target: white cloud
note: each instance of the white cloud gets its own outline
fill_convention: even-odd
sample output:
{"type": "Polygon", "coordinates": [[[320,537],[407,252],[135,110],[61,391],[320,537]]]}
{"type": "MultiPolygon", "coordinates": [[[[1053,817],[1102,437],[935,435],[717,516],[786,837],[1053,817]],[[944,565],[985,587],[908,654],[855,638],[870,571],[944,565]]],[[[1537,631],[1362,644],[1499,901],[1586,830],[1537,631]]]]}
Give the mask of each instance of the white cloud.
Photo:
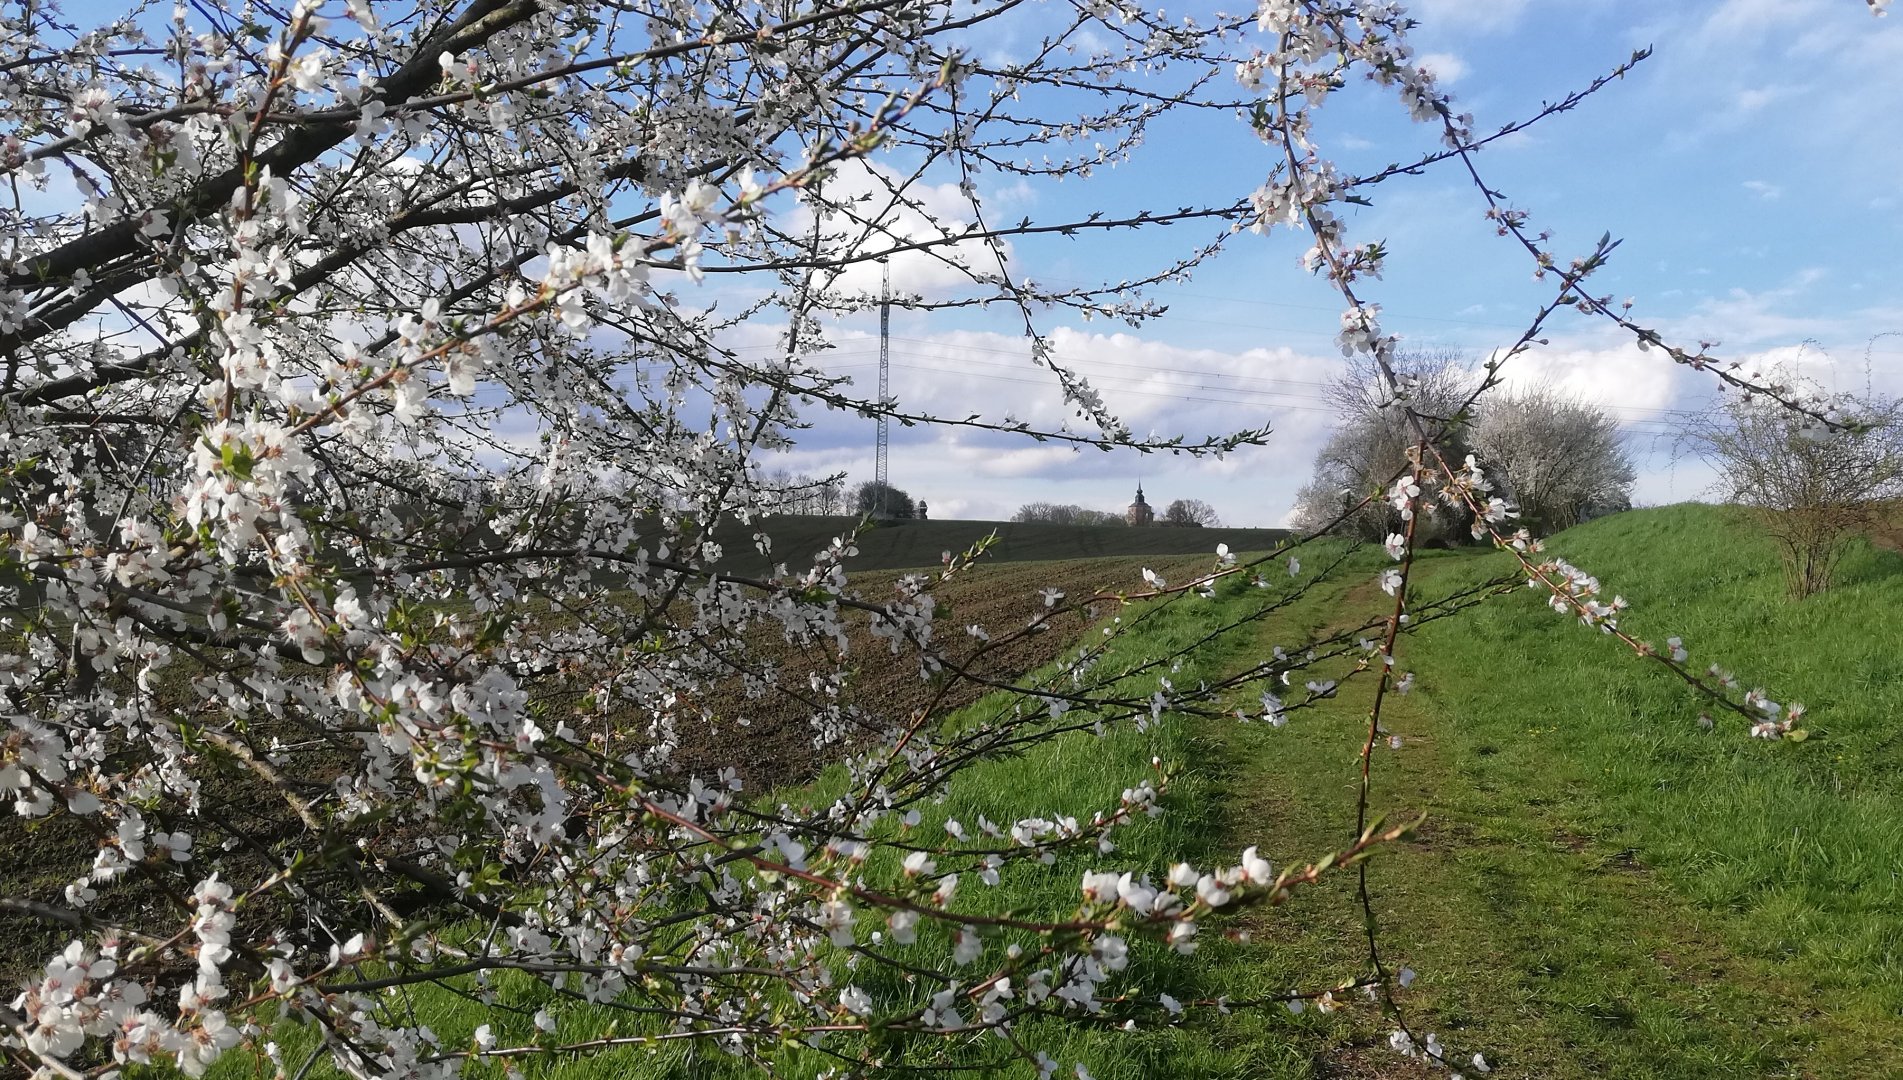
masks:
{"type": "MultiPolygon", "coordinates": [[[[1157,506],[1183,496],[1211,502],[1231,525],[1280,526],[1335,418],[1321,398],[1323,385],[1340,371],[1340,360],[1279,347],[1234,352],[1184,347],[1136,333],[1098,333],[1062,327],[1051,335],[1057,358],[1094,381],[1110,407],[1138,433],[1216,434],[1266,422],[1275,428],[1269,443],[1215,460],[1095,450],[960,427],[892,427],[891,479],[942,518],[1006,519],[1023,502],[1046,500],[1120,511],[1139,481],[1157,506]]],[[[1711,477],[1677,440],[1686,411],[1706,408],[1717,392],[1715,379],[1601,333],[1565,340],[1513,359],[1504,372],[1508,389],[1547,385],[1602,406],[1622,426],[1637,462],[1641,502],[1668,502],[1707,496],[1711,477]]],[[[902,409],[945,416],[1015,417],[1045,430],[1080,424],[1063,405],[1051,373],[1032,364],[1022,337],[979,331],[924,332],[921,316],[894,329],[892,390],[902,409]]],[[[875,424],[857,415],[809,409],[799,447],[774,464],[817,475],[845,471],[855,483],[871,476],[875,424]]],[[[1800,372],[1826,389],[1861,389],[1862,338],[1831,350],[1814,345],[1723,350],[1749,372],[1796,360],[1800,372]]],[[[836,334],[840,348],[819,358],[826,368],[854,376],[861,393],[876,379],[877,334],[855,330],[836,334]]],[[[1744,300],[1712,313],[1728,321],[1742,317],[1744,300]]],[[[1680,328],[1661,323],[1670,337],[1680,328]]]]}
{"type": "Polygon", "coordinates": [[[1744,181],[1741,186],[1755,194],[1761,199],[1768,201],[1779,199],[1784,190],[1778,185],[1765,181],[1752,179],[1744,181]]]}
{"type": "Polygon", "coordinates": [[[1425,28],[1431,31],[1458,30],[1489,32],[1506,30],[1516,25],[1527,6],[1527,0],[1419,0],[1410,7],[1419,15],[1425,28]]]}
{"type": "Polygon", "coordinates": [[[1679,382],[1684,370],[1658,351],[1640,352],[1634,344],[1598,348],[1562,345],[1516,356],[1503,369],[1503,379],[1508,390],[1546,386],[1604,407],[1624,421],[1655,418],[1660,412],[1674,407],[1680,396],[1679,382]]]}
{"type": "MultiPolygon", "coordinates": [[[[892,427],[892,482],[933,506],[935,516],[1003,519],[1026,501],[1049,500],[1115,510],[1126,504],[1139,479],[1158,506],[1178,497],[1204,498],[1232,525],[1281,525],[1335,419],[1322,397],[1323,385],[1342,369],[1339,359],[1279,347],[1226,351],[1180,346],[1141,334],[1061,328],[1050,334],[1057,359],[1093,381],[1110,407],[1137,433],[1211,435],[1268,422],[1275,430],[1268,444],[1216,460],[1095,450],[958,427],[892,427]]],[[[1716,393],[1716,380],[1614,336],[1598,333],[1563,340],[1513,359],[1503,373],[1508,389],[1547,385],[1605,408],[1626,432],[1641,471],[1639,498],[1656,502],[1701,497],[1710,477],[1674,457],[1685,411],[1705,408],[1716,393]]],[[[1032,364],[1022,337],[982,331],[927,332],[921,315],[894,326],[892,390],[902,409],[950,417],[1018,418],[1042,429],[1090,431],[1063,404],[1052,374],[1032,364]]],[[[1796,358],[1803,373],[1827,389],[1860,389],[1862,338],[1832,347],[1783,345],[1804,336],[1782,336],[1796,325],[1775,311],[1817,277],[1798,272],[1781,298],[1749,294],[1709,303],[1699,316],[1753,336],[1773,334],[1779,343],[1719,350],[1749,372],[1796,358]]],[[[874,422],[855,415],[808,410],[812,427],[785,463],[813,475],[846,470],[855,482],[871,475],[874,422]]],[[[817,358],[824,367],[855,378],[860,393],[875,385],[877,334],[853,329],[834,335],[840,348],[817,358]]],[[[1695,341],[1677,321],[1660,321],[1668,338],[1695,341]]]]}
{"type": "Polygon", "coordinates": [[[1793,92],[1793,88],[1786,86],[1765,86],[1761,87],[1749,87],[1738,90],[1734,97],[1734,104],[1740,112],[1755,112],[1780,99],[1790,96],[1793,92]]]}
{"type": "MultiPolygon", "coordinates": [[[[1026,501],[1073,502],[1108,510],[1125,506],[1139,478],[1161,505],[1176,497],[1203,498],[1234,524],[1270,526],[1281,522],[1333,417],[1320,398],[1321,384],[1339,370],[1340,360],[1273,347],[1230,352],[1176,346],[1132,333],[1099,333],[1062,327],[1049,334],[1056,360],[1092,381],[1110,408],[1135,432],[1198,438],[1266,424],[1275,428],[1269,448],[1240,451],[1220,461],[1122,450],[1111,452],[959,427],[892,426],[891,480],[943,517],[1005,518],[1026,501]]],[[[922,317],[906,313],[893,324],[891,390],[901,409],[952,418],[978,414],[991,421],[1014,417],[1040,429],[1096,433],[1063,404],[1054,375],[1031,362],[1023,337],[980,331],[923,332],[922,317]]],[[[808,408],[799,447],[773,464],[816,475],[844,470],[857,482],[870,476],[875,423],[856,415],[808,408]]],[[[828,370],[853,377],[861,394],[876,384],[877,334],[854,329],[834,333],[838,348],[814,358],[828,370]]]]}
{"type": "Polygon", "coordinates": [[[1817,0],[1793,2],[1789,0],[1725,0],[1713,8],[1701,27],[1702,35],[1710,39],[1735,41],[1757,39],[1768,35],[1781,33],[1780,27],[1802,25],[1819,12],[1821,5],[1817,0]]]}
{"type": "Polygon", "coordinates": [[[949,457],[976,476],[991,478],[1014,478],[1048,476],[1066,471],[1066,467],[1072,464],[1077,452],[1072,446],[1034,445],[1002,450],[987,445],[950,445],[949,457]]]}
{"type": "MultiPolygon", "coordinates": [[[[829,282],[833,293],[876,297],[881,289],[882,271],[889,270],[893,295],[941,296],[969,285],[972,273],[996,275],[997,256],[984,240],[954,240],[977,222],[971,201],[956,183],[928,183],[879,162],[857,159],[841,163],[821,189],[830,208],[821,213],[820,227],[831,239],[829,247],[835,258],[886,250],[911,243],[941,241],[929,251],[909,250],[892,254],[884,268],[876,261],[853,262],[829,282]]],[[[814,208],[811,199],[805,199],[778,224],[791,234],[805,234],[813,228],[814,208]]],[[[1025,203],[1032,193],[1019,184],[1005,188],[1000,202],[1025,203]]],[[[1012,255],[1011,244],[1000,240],[1008,265],[1012,255]]]]}
{"type": "Polygon", "coordinates": [[[1451,84],[1460,80],[1469,70],[1468,65],[1457,55],[1445,52],[1430,52],[1422,54],[1416,58],[1416,63],[1430,72],[1441,84],[1451,84]]]}

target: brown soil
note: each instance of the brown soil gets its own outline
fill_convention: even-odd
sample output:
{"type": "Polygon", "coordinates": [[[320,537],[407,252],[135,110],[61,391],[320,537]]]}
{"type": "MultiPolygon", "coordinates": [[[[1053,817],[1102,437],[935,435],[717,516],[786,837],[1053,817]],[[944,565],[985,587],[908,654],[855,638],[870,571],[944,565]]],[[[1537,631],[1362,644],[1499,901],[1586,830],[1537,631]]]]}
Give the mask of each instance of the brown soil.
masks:
{"type": "MultiPolygon", "coordinates": [[[[879,739],[890,726],[906,724],[923,709],[938,714],[970,704],[994,688],[986,682],[1010,682],[1052,661],[1077,642],[1093,615],[1107,615],[1115,601],[1102,603],[1096,613],[1072,612],[1048,620],[1049,629],[997,645],[1046,609],[1039,590],[1049,587],[1064,591],[1067,604],[1094,595],[1141,590],[1141,568],[1147,565],[1172,578],[1208,568],[1210,559],[1174,557],[1162,559],[1103,559],[982,566],[931,590],[938,603],[935,634],[970,678],[953,676],[928,679],[921,674],[915,651],[907,647],[894,654],[886,641],[873,638],[864,613],[849,614],[847,662],[854,668],[846,702],[868,715],[865,739],[879,739]],[[964,630],[973,624],[985,629],[994,644],[983,645],[964,630]]],[[[674,765],[684,773],[706,774],[727,764],[736,767],[749,792],[805,780],[850,747],[815,747],[809,704],[793,694],[747,700],[737,679],[715,691],[713,712],[737,719],[684,732],[674,765]]],[[[783,686],[804,687],[809,672],[830,670],[835,660],[820,650],[789,646],[776,635],[755,644],[781,667],[783,686]]],[[[852,580],[860,598],[878,603],[891,597],[899,572],[862,573],[852,580]]]]}
{"type": "MultiPolygon", "coordinates": [[[[671,771],[711,779],[721,766],[736,766],[750,795],[809,779],[830,761],[869,744],[865,739],[816,748],[805,704],[790,694],[747,700],[736,680],[708,695],[710,723],[683,727],[671,771]],[[748,725],[717,718],[742,716],[748,725]]],[[[960,658],[970,657],[980,644],[962,631],[971,623],[986,627],[996,640],[1019,628],[1044,607],[1040,588],[1058,587],[1072,599],[1143,588],[1140,571],[1146,564],[1175,579],[1209,567],[1212,558],[1176,556],[981,565],[932,590],[939,603],[938,633],[960,658]]],[[[227,855],[239,877],[263,876],[274,858],[315,842],[279,795],[228,761],[202,770],[206,808],[214,820],[150,813],[154,827],[223,836],[233,831],[214,822],[221,818],[256,845],[227,855]]],[[[869,634],[867,617],[859,615],[848,620],[848,661],[855,665],[848,701],[873,717],[902,720],[926,707],[938,714],[971,702],[990,689],[972,680],[928,682],[919,676],[917,658],[907,650],[896,656],[869,634]]],[[[0,872],[0,896],[65,907],[62,888],[89,866],[100,842],[80,821],[62,813],[33,822],[8,814],[0,818],[0,845],[14,856],[0,872]]],[[[1014,679],[1054,659],[1077,640],[1091,620],[1085,612],[1053,618],[1049,630],[988,651],[968,665],[972,674],[999,681],[1014,679]]],[[[0,921],[0,1001],[71,934],[68,928],[9,912],[0,921]]],[[[102,885],[91,915],[124,925],[149,923],[165,905],[148,885],[121,881],[102,885]]],[[[777,633],[753,643],[781,667],[782,685],[803,686],[808,670],[830,670],[833,658],[787,645],[777,633]]],[[[294,780],[315,796],[348,762],[334,755],[313,755],[300,762],[294,780]]],[[[855,574],[851,585],[861,598],[878,603],[890,597],[899,571],[855,574]]],[[[410,847],[385,824],[363,824],[373,848],[388,852],[410,847]]],[[[177,891],[190,886],[177,868],[167,869],[177,891]]],[[[290,913],[254,911],[252,918],[285,919],[290,913]]],[[[263,744],[274,733],[255,726],[252,733],[263,744]]],[[[1112,600],[1091,614],[1102,616],[1115,605],[1112,600]]],[[[302,737],[287,729],[287,742],[302,737]]]]}

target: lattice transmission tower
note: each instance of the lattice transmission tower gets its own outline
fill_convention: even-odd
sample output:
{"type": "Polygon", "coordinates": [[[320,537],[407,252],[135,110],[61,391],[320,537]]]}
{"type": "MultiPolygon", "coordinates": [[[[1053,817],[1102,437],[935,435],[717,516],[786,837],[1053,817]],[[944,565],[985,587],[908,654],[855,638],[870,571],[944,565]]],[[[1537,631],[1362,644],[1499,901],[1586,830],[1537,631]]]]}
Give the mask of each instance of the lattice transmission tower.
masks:
{"type": "Polygon", "coordinates": [[[889,351],[890,307],[889,266],[886,259],[881,259],[882,275],[882,292],[880,312],[880,332],[878,396],[881,411],[878,416],[875,455],[875,497],[874,516],[880,519],[890,518],[888,466],[889,441],[888,418],[884,410],[888,396],[890,360],[889,351]]]}

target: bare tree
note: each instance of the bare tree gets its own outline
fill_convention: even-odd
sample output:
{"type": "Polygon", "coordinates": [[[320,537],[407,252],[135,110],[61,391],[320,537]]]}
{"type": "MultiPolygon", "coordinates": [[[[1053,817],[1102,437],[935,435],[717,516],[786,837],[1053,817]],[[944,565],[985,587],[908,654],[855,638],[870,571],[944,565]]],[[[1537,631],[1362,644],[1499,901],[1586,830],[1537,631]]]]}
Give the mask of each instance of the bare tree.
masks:
{"type": "Polygon", "coordinates": [[[1470,438],[1473,449],[1520,515],[1520,521],[1537,535],[1566,528],[1592,517],[1630,508],[1630,491],[1635,475],[1615,421],[1595,406],[1544,387],[1487,397],[1479,408],[1470,438]]]}
{"type": "Polygon", "coordinates": [[[784,468],[760,475],[761,501],[771,508],[771,512],[805,516],[829,516],[843,513],[843,477],[838,475],[817,479],[807,474],[794,474],[784,468]]]}
{"type": "MultiPolygon", "coordinates": [[[[1458,462],[1469,450],[1469,406],[1481,379],[1465,366],[1461,353],[1444,350],[1398,352],[1392,360],[1393,378],[1367,357],[1351,360],[1346,371],[1331,383],[1325,395],[1341,414],[1338,424],[1316,456],[1311,480],[1298,494],[1293,519],[1299,528],[1319,528],[1340,520],[1336,530],[1370,540],[1381,540],[1402,527],[1401,511],[1386,501],[1368,499],[1408,465],[1424,431],[1434,436],[1444,455],[1458,462]]],[[[1471,515],[1458,505],[1444,507],[1422,524],[1418,538],[1424,542],[1465,538],[1471,515]]]]}
{"type": "Polygon", "coordinates": [[[1162,524],[1181,527],[1220,527],[1220,517],[1211,505],[1199,499],[1186,498],[1172,501],[1166,508],[1162,516],[1162,524]]]}
{"type": "Polygon", "coordinates": [[[1827,590],[1850,538],[1869,527],[1890,501],[1903,495],[1903,406],[1895,399],[1866,399],[1841,394],[1828,402],[1832,412],[1846,423],[1835,429],[1783,408],[1764,397],[1731,396],[1694,424],[1688,434],[1695,448],[1718,470],[1724,496],[1749,509],[1779,548],[1789,592],[1800,599],[1827,590]]]}
{"type": "Polygon", "coordinates": [[[814,497],[815,513],[822,516],[838,516],[846,513],[846,487],[844,475],[838,475],[821,480],[814,489],[814,497]]]}

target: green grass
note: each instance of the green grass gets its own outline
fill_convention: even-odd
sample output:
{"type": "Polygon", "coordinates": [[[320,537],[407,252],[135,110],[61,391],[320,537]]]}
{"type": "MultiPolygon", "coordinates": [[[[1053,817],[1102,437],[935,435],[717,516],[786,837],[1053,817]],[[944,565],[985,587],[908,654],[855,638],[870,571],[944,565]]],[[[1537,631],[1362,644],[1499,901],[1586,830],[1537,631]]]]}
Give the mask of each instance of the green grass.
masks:
{"type": "MultiPolygon", "coordinates": [[[[1399,666],[1418,673],[1420,690],[1389,701],[1385,722],[1405,743],[1375,759],[1376,809],[1431,817],[1415,841],[1383,850],[1369,870],[1384,959],[1420,972],[1401,1002],[1418,1031],[1434,1030],[1461,1059],[1482,1050],[1503,1077],[1875,1077],[1903,1075],[1903,723],[1903,638],[1890,614],[1903,608],[1903,556],[1857,548],[1831,593],[1799,603],[1785,599],[1774,552],[1722,509],[1690,506],[1623,514],[1561,535],[1551,547],[1633,601],[1621,625],[1653,642],[1680,634],[1699,663],[1716,662],[1780,700],[1810,705],[1806,743],[1752,741],[1735,720],[1708,734],[1695,721],[1704,707],[1669,673],[1519,591],[1404,639],[1399,666]]],[[[1256,843],[1280,865],[1340,847],[1353,831],[1355,759],[1365,733],[1368,683],[1353,680],[1339,698],[1294,716],[1287,728],[1182,722],[1062,740],[967,772],[922,823],[1104,809],[1159,756],[1186,766],[1162,819],[1119,834],[1114,856],[1069,856],[1047,870],[1020,867],[993,891],[966,881],[960,895],[993,908],[1053,914],[1074,904],[1080,871],[1096,864],[1159,868],[1173,856],[1214,862],[1256,843]]],[[[1389,1024],[1364,1003],[1327,1016],[1268,1008],[1135,1033],[1053,1024],[1026,1024],[1023,1040],[1100,1078],[1422,1076],[1381,1048],[1389,1024]]],[[[1241,998],[1325,987],[1361,973],[1366,958],[1352,876],[1344,874],[1240,921],[1251,940],[1230,942],[1205,929],[1203,949],[1187,960],[1144,945],[1145,995],[1241,998]]],[[[1176,679],[1201,677],[1358,622],[1387,600],[1372,586],[1379,552],[1176,679]]],[[[530,1066],[531,1078],[758,1076],[713,1048],[681,1046],[530,1066]]],[[[482,1021],[520,1038],[542,988],[524,978],[498,981],[523,1014],[491,1013],[440,994],[420,999],[425,1018],[452,1044],[482,1021]]],[[[1429,554],[1416,571],[1418,597],[1431,598],[1510,568],[1500,554],[1429,554]]],[[[1177,604],[1125,643],[1125,657],[1187,640],[1206,626],[1211,607],[1177,604]]],[[[993,1041],[893,1048],[887,1060],[935,1071],[993,1060],[993,1041]]],[[[775,1072],[810,1076],[829,1063],[808,1051],[787,1049],[775,1072]]],[[[569,1015],[563,1037],[609,1030],[604,1011],[569,1015]]],[[[917,991],[866,972],[864,985],[886,1002],[917,991]]],[[[820,801],[842,778],[832,772],[790,800],[820,801]]],[[[947,948],[936,936],[917,946],[930,959],[947,948]]],[[[249,1065],[234,1061],[221,1076],[249,1076],[249,1065]]]]}
{"type": "MultiPolygon", "coordinates": [[[[1462,1057],[1483,1050],[1501,1075],[1536,1077],[1903,1076],[1903,886],[1899,705],[1903,707],[1903,639],[1889,617],[1903,601],[1903,557],[1860,546],[1831,594],[1798,603],[1786,599],[1774,552],[1723,509],[1690,506],[1623,515],[1560,536],[1552,548],[1634,602],[1622,625],[1653,641],[1680,634],[1701,662],[1715,661],[1782,701],[1809,704],[1807,743],[1749,740],[1737,721],[1708,734],[1695,723],[1703,707],[1673,676],[1520,591],[1404,640],[1399,666],[1419,672],[1421,691],[1388,701],[1386,723],[1405,745],[1378,751],[1374,772],[1377,810],[1431,815],[1417,842],[1384,852],[1369,868],[1385,958],[1421,973],[1402,1001],[1417,1029],[1436,1031],[1462,1057]]],[[[1283,853],[1319,850],[1352,832],[1355,757],[1366,731],[1367,689],[1359,688],[1280,729],[1226,726],[1205,731],[1227,795],[1227,844],[1259,843],[1283,853]]],[[[1366,958],[1350,882],[1337,879],[1258,919],[1248,960],[1275,977],[1350,975],[1366,958]]],[[[1387,1025],[1365,1009],[1312,1032],[1317,1075],[1407,1075],[1379,1045],[1387,1025]]],[[[1264,631],[1264,640],[1290,644],[1326,627],[1352,625],[1387,599],[1363,582],[1341,581],[1264,631]]],[[[1418,596],[1428,599],[1511,568],[1501,554],[1429,557],[1417,570],[1418,596]]],[[[1270,1028],[1264,1053],[1291,1052],[1270,1028]]]]}
{"type": "MultiPolygon", "coordinates": [[[[1212,856],[1217,849],[1225,806],[1209,756],[1211,746],[1192,724],[1171,721],[1140,732],[1128,722],[1112,726],[1103,737],[1078,732],[969,770],[957,777],[943,801],[926,808],[917,832],[937,838],[947,817],[974,826],[979,813],[1002,824],[1025,816],[1089,815],[1116,810],[1122,790],[1154,775],[1153,758],[1181,772],[1165,799],[1170,813],[1116,831],[1116,852],[1061,855],[1050,867],[1031,864],[1007,867],[998,886],[988,889],[967,873],[960,884],[961,907],[980,912],[1051,918],[1075,910],[1082,871],[1110,866],[1146,869],[1161,878],[1172,860],[1212,856]]],[[[1279,1038],[1267,1039],[1261,1017],[1241,1019],[1219,1039],[1188,1027],[1135,1032],[1037,1020],[1019,1025],[1022,1041],[1068,1063],[1084,1062],[1099,1080],[1130,1080],[1161,1075],[1236,1076],[1308,1075],[1305,1060],[1291,1037],[1302,1025],[1279,1013],[1279,1038]]],[[[1251,949],[1211,939],[1194,958],[1178,956],[1154,941],[1132,940],[1146,999],[1153,1007],[1160,990],[1187,1000],[1287,989],[1286,978],[1269,979],[1251,949]]],[[[466,1045],[477,1025],[488,1023],[505,1045],[534,1041],[529,1017],[550,996],[546,986],[513,974],[493,979],[494,1004],[486,1005],[445,990],[420,990],[401,1002],[399,1016],[426,1023],[448,1046],[466,1045]]],[[[681,1042],[650,1048],[619,1048],[586,1059],[540,1058],[521,1063],[531,1078],[752,1076],[758,1072],[712,1046],[681,1042]]],[[[1182,647],[1203,636],[1211,618],[1235,617],[1259,596],[1239,580],[1215,601],[1187,597],[1171,604],[1130,607],[1121,616],[1139,628],[1114,644],[1098,667],[1109,672],[1182,647]]],[[[1001,1061],[1002,1044],[990,1037],[964,1041],[916,1040],[886,1048],[885,1062],[931,1071],[1001,1061]]],[[[564,1010],[560,1037],[566,1041],[640,1032],[639,1022],[611,1009],[564,1010]]],[[[1179,684],[1213,675],[1248,658],[1253,636],[1246,632],[1169,674],[1179,684]]],[[[852,977],[884,1007],[930,995],[892,972],[864,963],[852,977]]],[[[847,780],[835,767],[810,785],[776,796],[794,806],[824,805],[847,780]]],[[[917,945],[900,953],[922,963],[948,967],[950,938],[927,923],[917,945]]],[[[779,1053],[776,1070],[792,1076],[812,1075],[837,1061],[795,1046],[779,1053]]],[[[314,1032],[287,1023],[273,1032],[294,1067],[314,1043],[314,1032]]],[[[1007,704],[1001,695],[980,701],[946,723],[971,724],[1007,704]]],[[[241,1053],[218,1064],[213,1075],[231,1080],[251,1075],[256,1063],[241,1053]]],[[[871,882],[894,878],[896,857],[886,852],[867,865],[871,882]]],[[[1029,934],[993,941],[985,962],[995,964],[1006,943],[1036,944],[1029,934]]],[[[1147,695],[1160,671],[1135,678],[1126,690],[1147,695]]],[[[1035,1075],[1017,1062],[1006,1069],[1012,1075],[1035,1075]]],[[[474,982],[462,978],[455,988],[473,992],[474,982]]]]}
{"type": "MultiPolygon", "coordinates": [[[[1718,507],[1684,506],[1624,515],[1562,535],[1551,547],[1633,601],[1622,627],[1652,642],[1680,634],[1697,662],[1716,662],[1781,701],[1809,704],[1807,743],[1748,740],[1734,718],[1708,734],[1695,723],[1702,705],[1658,665],[1638,662],[1617,644],[1541,607],[1531,594],[1494,604],[1462,624],[1429,628],[1417,649],[1441,751],[1458,782],[1440,798],[1507,848],[1556,843],[1637,880],[1638,899],[1663,905],[1639,926],[1658,944],[1648,955],[1623,949],[1624,980],[1651,977],[1714,1003],[1701,1014],[1713,1024],[1742,1025],[1739,1048],[1757,1046],[1752,1068],[1831,1077],[1903,1073],[1898,1017],[1903,1002],[1903,759],[1897,754],[1903,691],[1903,640],[1891,616],[1903,602],[1903,557],[1861,546],[1847,559],[1837,588],[1805,602],[1786,599],[1774,552],[1741,521],[1718,507]],[[1674,937],[1711,955],[1709,961],[1675,955],[1674,937]],[[1739,986],[1752,987],[1759,1008],[1728,999],[1739,986]]],[[[1456,571],[1476,575],[1499,564],[1496,555],[1456,571]]],[[[1674,1075],[1706,1075],[1693,1054],[1674,1075]]],[[[1625,1011],[1642,1013],[1649,1003],[1626,995],[1625,1011]]]]}

